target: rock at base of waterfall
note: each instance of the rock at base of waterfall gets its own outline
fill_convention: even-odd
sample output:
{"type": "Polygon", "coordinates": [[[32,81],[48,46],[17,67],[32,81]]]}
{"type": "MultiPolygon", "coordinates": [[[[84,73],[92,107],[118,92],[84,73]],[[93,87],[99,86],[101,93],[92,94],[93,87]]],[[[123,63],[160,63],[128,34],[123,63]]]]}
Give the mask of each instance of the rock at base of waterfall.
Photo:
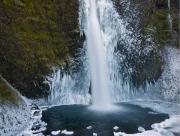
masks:
{"type": "Polygon", "coordinates": [[[146,130],[144,128],[140,126],[139,128],[138,126],[138,131],[140,132],[144,132],[146,130]]]}
{"type": "Polygon", "coordinates": [[[86,129],[90,130],[90,129],[94,128],[91,126],[87,126],[86,129]]]}
{"type": "Polygon", "coordinates": [[[69,135],[73,135],[75,133],[72,131],[68,131],[65,129],[66,130],[62,130],[62,134],[69,135]]]}
{"type": "Polygon", "coordinates": [[[113,128],[116,132],[119,128],[118,126],[114,126],[113,128]]]}
{"type": "Polygon", "coordinates": [[[61,131],[59,130],[57,131],[52,131],[51,133],[52,135],[56,135],[60,134],[61,131]]]}

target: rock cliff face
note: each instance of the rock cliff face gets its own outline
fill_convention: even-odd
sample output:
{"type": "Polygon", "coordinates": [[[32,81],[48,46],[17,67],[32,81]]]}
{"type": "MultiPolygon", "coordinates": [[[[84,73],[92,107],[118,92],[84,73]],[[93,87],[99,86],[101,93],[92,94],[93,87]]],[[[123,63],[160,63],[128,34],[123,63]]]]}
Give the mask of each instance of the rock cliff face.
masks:
{"type": "Polygon", "coordinates": [[[161,52],[164,47],[167,43],[174,46],[179,46],[179,40],[178,13],[179,7],[176,5],[179,5],[179,1],[175,0],[170,3],[171,9],[168,8],[168,0],[132,0],[134,1],[128,0],[113,0],[114,5],[119,14],[128,25],[126,29],[132,32],[132,37],[137,40],[132,41],[133,47],[129,52],[127,45],[123,43],[121,39],[119,39],[118,47],[117,51],[125,57],[124,61],[120,62],[122,66],[121,70],[124,77],[124,81],[130,80],[133,87],[138,87],[145,86],[148,81],[154,83],[160,76],[163,70],[163,66],[164,62],[163,61],[161,52]],[[170,22],[168,16],[171,16],[173,22],[170,22]],[[170,28],[172,25],[172,29],[170,28]]]}
{"type": "MultiPolygon", "coordinates": [[[[0,74],[24,95],[33,98],[48,96],[48,85],[44,83],[46,75],[51,74],[53,67],[63,66],[68,70],[71,65],[72,60],[77,57],[76,50],[82,46],[79,31],[79,20],[78,22],[79,14],[79,0],[25,0],[1,0],[0,3],[0,74]]],[[[179,0],[171,0],[171,10],[168,10],[168,0],[132,0],[134,1],[126,0],[112,0],[118,12],[129,24],[127,27],[134,33],[139,33],[135,36],[140,36],[142,43],[139,47],[140,51],[132,51],[133,53],[129,52],[124,45],[119,42],[118,49],[123,55],[127,56],[124,62],[120,62],[125,80],[131,80],[134,86],[138,87],[146,84],[146,80],[152,82],[158,79],[162,72],[163,61],[161,57],[161,48],[167,43],[177,46],[179,46],[179,36],[180,36],[178,24],[179,16],[178,9],[179,11],[179,0]],[[146,48],[151,46],[151,44],[145,41],[150,34],[157,49],[151,51],[148,55],[143,53],[146,48]],[[172,30],[170,30],[168,22],[168,14],[170,14],[172,18],[172,30]],[[133,70],[130,74],[131,68],[133,70]]]]}
{"type": "MultiPolygon", "coordinates": [[[[155,28],[155,30],[153,34],[156,38],[157,41],[162,44],[166,43],[170,41],[174,41],[175,46],[179,46],[178,42],[179,30],[178,23],[179,15],[179,1],[177,0],[170,0],[170,8],[169,10],[168,4],[168,0],[144,0],[146,1],[140,0],[136,0],[132,1],[126,0],[113,0],[115,6],[119,14],[123,15],[124,18],[130,17],[131,18],[129,21],[130,25],[133,25],[136,31],[141,30],[146,32],[150,29],[155,28]],[[172,18],[172,33],[169,27],[168,20],[168,14],[170,14],[172,18]],[[129,2],[129,7],[127,10],[127,3],[129,2]],[[138,16],[133,15],[138,13],[138,16]],[[132,12],[128,12],[129,9],[132,12]],[[126,5],[126,6],[122,6],[125,5],[126,5]]],[[[149,34],[151,32],[149,31],[148,31],[149,34]]]]}
{"type": "Polygon", "coordinates": [[[15,135],[17,134],[24,129],[28,125],[30,118],[30,113],[27,104],[22,97],[15,89],[11,87],[7,81],[5,81],[1,76],[0,78],[0,135],[4,136],[15,135]]]}
{"type": "Polygon", "coordinates": [[[79,41],[79,31],[78,16],[79,4],[78,0],[25,0],[1,0],[0,3],[0,74],[10,82],[13,86],[19,90],[22,94],[32,98],[42,96],[48,94],[48,86],[43,83],[45,76],[51,73],[52,67],[57,67],[69,64],[71,60],[75,55],[75,50],[80,46],[79,41]]]}

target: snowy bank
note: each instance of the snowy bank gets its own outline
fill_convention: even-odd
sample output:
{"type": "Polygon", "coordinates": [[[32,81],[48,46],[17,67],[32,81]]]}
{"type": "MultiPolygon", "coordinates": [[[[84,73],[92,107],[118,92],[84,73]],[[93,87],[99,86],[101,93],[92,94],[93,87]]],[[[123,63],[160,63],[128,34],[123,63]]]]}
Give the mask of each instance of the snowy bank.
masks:
{"type": "Polygon", "coordinates": [[[146,131],[145,131],[141,133],[133,134],[128,134],[121,132],[114,132],[114,136],[179,136],[180,134],[180,115],[175,115],[169,119],[167,119],[164,121],[160,123],[153,124],[152,127],[154,129],[146,131]]]}
{"type": "Polygon", "coordinates": [[[0,135],[5,136],[13,136],[17,135],[26,128],[30,119],[30,114],[27,101],[19,94],[17,90],[16,90],[4,79],[0,76],[0,135]]]}

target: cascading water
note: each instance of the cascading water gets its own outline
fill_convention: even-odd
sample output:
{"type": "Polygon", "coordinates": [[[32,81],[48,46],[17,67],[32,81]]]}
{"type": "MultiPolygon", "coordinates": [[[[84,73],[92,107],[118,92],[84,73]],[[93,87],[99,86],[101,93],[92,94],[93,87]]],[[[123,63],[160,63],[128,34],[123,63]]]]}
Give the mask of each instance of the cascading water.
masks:
{"type": "Polygon", "coordinates": [[[168,0],[168,8],[169,12],[168,15],[167,19],[168,17],[168,22],[170,31],[172,31],[172,18],[170,13],[171,7],[171,2],[172,1],[168,0]]]}
{"type": "MultiPolygon", "coordinates": [[[[88,85],[84,86],[83,84],[84,82],[86,84],[87,81],[85,80],[89,80],[87,78],[83,80],[82,79],[83,83],[80,82],[81,81],[77,81],[81,84],[81,87],[75,87],[77,86],[76,83],[77,80],[73,78],[73,76],[66,73],[61,69],[55,70],[54,68],[54,72],[49,78],[48,76],[48,81],[50,88],[51,92],[48,99],[49,104],[55,105],[64,104],[62,105],[75,104],[89,104],[90,102],[90,96],[86,87],[88,85]]],[[[79,76],[76,72],[76,77],[79,78],[79,76]]]]}
{"type": "MultiPolygon", "coordinates": [[[[118,62],[119,60],[123,60],[125,56],[122,56],[119,52],[115,52],[119,39],[125,43],[129,50],[135,47],[138,51],[138,47],[132,46],[133,41],[137,41],[138,44],[140,44],[137,38],[132,36],[133,32],[128,29],[128,23],[124,17],[119,15],[114,6],[112,0],[80,0],[79,22],[81,35],[84,33],[86,35],[87,41],[84,41],[84,48],[89,51],[86,52],[89,59],[88,62],[86,56],[82,63],[85,65],[84,69],[81,69],[79,73],[88,73],[81,75],[83,74],[74,73],[72,79],[72,75],[65,74],[61,76],[58,82],[54,77],[50,82],[56,82],[50,84],[51,88],[50,103],[63,104],[69,104],[80,103],[85,104],[90,103],[89,96],[89,87],[91,81],[92,89],[92,96],[91,101],[96,105],[102,105],[98,107],[101,107],[104,105],[108,105],[111,103],[119,102],[130,98],[132,92],[133,96],[133,92],[129,86],[129,82],[127,80],[125,85],[122,80],[122,74],[119,70],[121,66],[118,62]],[[78,84],[82,87],[76,86],[76,82],[86,82],[82,84],[78,84]],[[72,97],[77,95],[80,97],[72,97]],[[67,78],[69,80],[63,80],[67,78]],[[56,87],[60,85],[62,87],[56,87]],[[55,84],[55,86],[51,86],[55,84]]],[[[129,10],[130,1],[125,2],[126,4],[122,6],[126,6],[125,11],[129,10]]],[[[59,73],[56,72],[55,76],[57,78],[59,73]]],[[[150,48],[146,50],[151,50],[150,48]]],[[[138,31],[136,34],[138,35],[138,31]]],[[[129,18],[126,19],[129,20],[129,18]]]]}
{"type": "MultiPolygon", "coordinates": [[[[96,105],[108,105],[112,102],[117,102],[121,99],[118,97],[122,96],[122,85],[121,76],[118,69],[119,66],[116,60],[116,55],[113,50],[116,48],[118,39],[120,34],[124,35],[123,39],[127,39],[131,38],[125,34],[130,32],[125,28],[126,26],[120,18],[118,20],[119,16],[115,9],[111,0],[98,0],[94,1],[86,0],[80,0],[79,22],[81,35],[85,34],[88,41],[84,41],[84,49],[89,51],[86,51],[86,57],[82,56],[82,60],[84,67],[78,73],[74,73],[73,76],[63,72],[63,70],[60,72],[56,72],[49,78],[50,84],[51,93],[48,101],[52,104],[69,104],[80,103],[85,104],[90,103],[89,96],[89,87],[91,83],[92,97],[91,101],[96,105]],[[78,74],[80,73],[87,73],[85,74],[78,74]],[[77,95],[79,97],[72,97],[77,95]],[[59,79],[56,77],[60,77],[59,79]]],[[[128,92],[127,90],[123,92],[128,92]]]]}
{"type": "MultiPolygon", "coordinates": [[[[83,65],[78,72],[70,74],[65,72],[62,70],[58,70],[53,74],[49,80],[51,93],[49,97],[49,102],[52,104],[90,104],[92,100],[92,102],[99,107],[113,103],[124,101],[131,99],[141,98],[146,99],[161,99],[162,94],[159,88],[159,82],[155,85],[147,83],[145,88],[141,88],[137,89],[132,87],[129,79],[125,80],[122,78],[125,71],[120,71],[122,66],[122,62],[126,61],[130,54],[130,57],[134,57],[132,54],[136,52],[139,56],[135,56],[138,61],[139,61],[140,54],[144,54],[146,57],[153,52],[152,51],[156,50],[157,46],[150,35],[148,35],[144,38],[139,38],[142,36],[139,30],[138,31],[136,26],[131,26],[131,23],[138,24],[139,11],[131,5],[132,0],[125,0],[121,1],[121,10],[122,14],[118,12],[113,3],[114,0],[79,0],[80,4],[79,15],[79,19],[80,29],[81,35],[87,35],[84,42],[83,53],[80,58],[83,65]],[[146,46],[143,46],[143,50],[141,50],[141,45],[145,42],[150,44],[146,46]],[[118,51],[124,48],[128,55],[118,51]],[[92,92],[88,90],[91,88],[92,92]],[[135,19],[137,22],[133,22],[135,19]]],[[[134,71],[134,64],[130,63],[133,65],[125,65],[125,69],[131,74],[132,71],[134,71]]],[[[168,2],[169,10],[170,8],[170,2],[168,2]]]]}
{"type": "Polygon", "coordinates": [[[169,11],[171,8],[170,4],[171,2],[172,1],[168,0],[168,7],[169,11]]]}
{"type": "Polygon", "coordinates": [[[90,11],[88,24],[87,33],[88,54],[89,58],[90,72],[91,76],[92,94],[92,101],[94,106],[96,106],[100,107],[109,105],[111,102],[110,95],[110,91],[108,87],[108,83],[107,68],[105,52],[105,48],[101,37],[101,31],[97,14],[97,11],[96,0],[90,0],[90,11]]]}

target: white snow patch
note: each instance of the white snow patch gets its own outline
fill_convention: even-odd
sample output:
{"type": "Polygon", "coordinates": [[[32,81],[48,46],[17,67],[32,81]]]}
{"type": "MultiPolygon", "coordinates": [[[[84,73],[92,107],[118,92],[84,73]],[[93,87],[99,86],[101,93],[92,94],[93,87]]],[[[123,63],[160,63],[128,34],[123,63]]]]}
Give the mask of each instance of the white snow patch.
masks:
{"type": "Polygon", "coordinates": [[[169,119],[167,119],[164,121],[160,123],[153,124],[152,127],[153,128],[158,131],[159,129],[163,129],[168,130],[168,131],[173,133],[178,134],[180,135],[180,115],[177,115],[173,116],[169,119]]]}
{"type": "Polygon", "coordinates": [[[93,133],[93,136],[97,136],[97,133],[93,133]]]}
{"type": "Polygon", "coordinates": [[[138,131],[140,132],[144,132],[146,130],[144,128],[140,126],[139,128],[138,126],[138,131]]]}
{"type": "Polygon", "coordinates": [[[61,131],[59,130],[57,131],[52,131],[51,133],[52,135],[56,135],[60,134],[61,131]]]}
{"type": "Polygon", "coordinates": [[[120,128],[118,126],[114,126],[113,128],[114,130],[118,130],[120,128]]]}
{"type": "Polygon", "coordinates": [[[150,114],[155,114],[153,115],[157,114],[161,114],[157,112],[150,111],[150,112],[147,113],[150,114]]]}
{"type": "Polygon", "coordinates": [[[132,134],[128,134],[121,132],[114,132],[114,136],[163,136],[159,134],[156,132],[150,131],[146,131],[142,133],[132,134]]]}
{"type": "Polygon", "coordinates": [[[42,132],[46,130],[46,126],[47,124],[45,122],[41,121],[42,113],[42,109],[33,109],[35,110],[31,110],[31,119],[29,123],[29,126],[22,132],[17,136],[43,136],[42,132]],[[40,128],[36,130],[32,130],[32,127],[37,125],[40,125],[40,128]],[[36,116],[35,113],[35,112],[38,112],[36,116]]]}
{"type": "Polygon", "coordinates": [[[173,116],[169,119],[167,119],[164,121],[160,123],[153,124],[152,127],[154,129],[146,131],[145,131],[141,133],[133,134],[128,134],[121,132],[114,132],[114,136],[179,136],[180,134],[180,115],[175,115],[173,116]]]}
{"type": "Polygon", "coordinates": [[[72,131],[68,131],[65,129],[64,131],[63,129],[61,133],[67,135],[73,135],[75,133],[72,131]]]}
{"type": "Polygon", "coordinates": [[[86,129],[89,129],[87,130],[94,128],[91,126],[87,126],[86,129]]]}

